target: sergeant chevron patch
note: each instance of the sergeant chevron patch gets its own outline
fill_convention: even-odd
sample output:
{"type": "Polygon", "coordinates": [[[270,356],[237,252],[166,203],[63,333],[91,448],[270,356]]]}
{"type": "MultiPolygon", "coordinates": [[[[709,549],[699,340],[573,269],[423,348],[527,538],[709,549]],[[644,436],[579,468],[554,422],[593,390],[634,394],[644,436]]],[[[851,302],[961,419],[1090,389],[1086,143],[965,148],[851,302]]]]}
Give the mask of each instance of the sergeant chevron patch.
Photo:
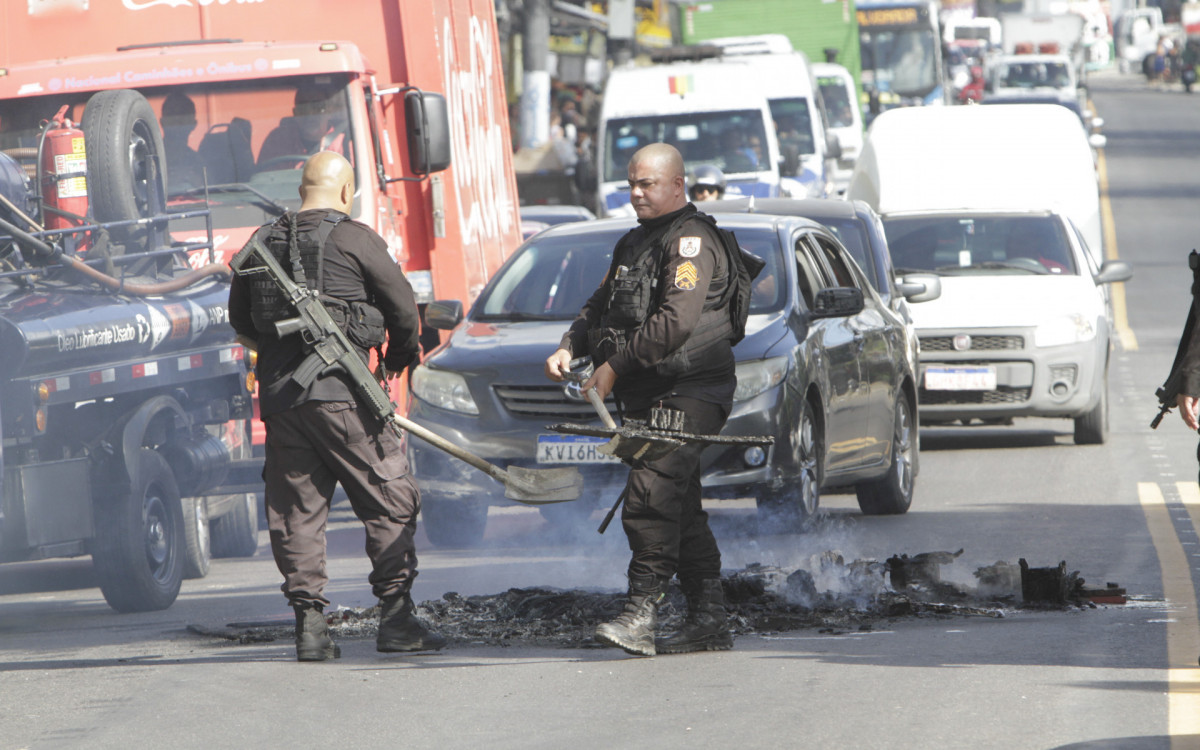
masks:
{"type": "Polygon", "coordinates": [[[675,278],[675,286],[682,290],[689,291],[695,289],[698,279],[698,272],[696,266],[690,261],[685,261],[677,267],[675,278]]]}

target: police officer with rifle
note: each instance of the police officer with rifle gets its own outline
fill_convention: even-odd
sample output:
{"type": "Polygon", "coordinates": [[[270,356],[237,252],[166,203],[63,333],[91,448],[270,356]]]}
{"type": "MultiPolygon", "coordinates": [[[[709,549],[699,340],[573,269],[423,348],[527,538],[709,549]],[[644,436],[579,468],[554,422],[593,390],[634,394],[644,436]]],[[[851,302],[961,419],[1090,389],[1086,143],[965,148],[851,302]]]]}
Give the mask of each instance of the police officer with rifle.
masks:
{"type": "MultiPolygon", "coordinates": [[[[749,268],[757,259],[743,257],[733,237],[688,201],[683,160],[675,147],[657,142],[634,153],[628,168],[631,201],[640,223],[616,245],[609,272],[546,363],[546,375],[557,382],[569,376],[572,359],[590,355],[597,369],[581,388],[594,389],[601,400],[612,391],[628,419],[650,420],[652,409],[683,414],[683,431],[699,434],[718,434],[730,413],[736,380],[732,347],[744,332],[750,282],[761,267],[749,268]]],[[[628,599],[620,616],[596,627],[596,639],[637,656],[732,648],[720,575],[720,553],[701,503],[701,443],[690,443],[654,460],[630,459],[631,469],[623,495],[622,523],[633,555],[628,568],[628,599]],[[689,610],[682,629],[656,643],[657,609],[671,579],[677,575],[689,610]]]]}
{"type": "Polygon", "coordinates": [[[267,517],[273,554],[284,581],[281,587],[296,615],[297,660],[320,661],[341,656],[324,619],[326,572],[325,528],[335,487],[340,482],[357,517],[366,525],[367,552],[373,567],[369,580],[381,604],[377,648],[381,653],[441,649],[446,640],[416,619],[410,590],[418,571],[414,540],[420,495],[397,432],[378,417],[391,407],[361,384],[371,348],[379,352],[379,380],[393,378],[418,359],[419,318],[411,286],[388,253],[385,241],[370,228],[349,218],[354,194],[353,168],[343,156],[322,151],[306,160],[302,174],[300,211],[260,228],[232,263],[235,271],[229,298],[230,322],[242,343],[257,352],[260,413],[267,430],[264,472],[267,517]],[[290,270],[292,285],[261,271],[265,259],[290,270]],[[335,325],[345,336],[323,335],[335,325]]]}

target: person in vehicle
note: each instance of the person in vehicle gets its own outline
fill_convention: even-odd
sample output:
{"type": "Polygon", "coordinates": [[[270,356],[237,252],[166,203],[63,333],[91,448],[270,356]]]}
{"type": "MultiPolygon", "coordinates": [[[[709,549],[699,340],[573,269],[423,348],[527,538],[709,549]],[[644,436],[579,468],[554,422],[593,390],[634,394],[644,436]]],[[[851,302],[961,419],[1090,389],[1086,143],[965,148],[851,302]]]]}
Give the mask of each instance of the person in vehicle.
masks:
{"type": "Polygon", "coordinates": [[[689,181],[689,197],[695,202],[718,200],[724,197],[726,186],[726,180],[723,172],[717,167],[710,165],[699,165],[692,171],[689,181]]]}
{"type": "MultiPolygon", "coordinates": [[[[327,583],[325,531],[334,491],[340,483],[355,514],[366,527],[366,550],[373,566],[369,581],[381,604],[376,649],[381,652],[433,651],[445,646],[445,638],[428,630],[415,616],[410,590],[418,571],[414,544],[420,500],[402,443],[357,399],[357,389],[339,366],[320,368],[319,355],[297,334],[279,337],[273,324],[296,313],[268,276],[234,276],[229,295],[229,319],[239,342],[256,352],[261,414],[266,430],[264,477],[267,518],[275,561],[285,581],[281,587],[296,615],[296,644],[298,661],[323,661],[341,655],[329,634],[322,610],[330,603],[323,592],[327,583]]],[[[300,284],[316,289],[365,362],[370,349],[388,345],[380,370],[381,380],[395,377],[419,359],[419,316],[411,286],[387,250],[386,241],[367,226],[349,218],[355,192],[353,168],[343,156],[322,151],[305,161],[300,184],[301,209],[260,228],[255,234],[300,284]]]]}
{"type": "Polygon", "coordinates": [[[722,157],[727,171],[738,172],[753,171],[759,167],[758,160],[752,149],[747,145],[744,133],[736,127],[731,126],[722,132],[720,136],[720,145],[722,157]]]}
{"type": "Polygon", "coordinates": [[[1008,236],[1006,253],[1008,261],[1017,260],[1022,258],[1034,260],[1050,272],[1058,274],[1066,272],[1070,269],[1069,250],[1065,243],[1066,239],[1059,230],[1057,224],[1047,219],[1020,219],[1008,236]]]}
{"type": "Polygon", "coordinates": [[[260,171],[275,169],[294,169],[308,156],[322,150],[343,151],[345,134],[338,128],[344,116],[344,108],[337,91],[327,87],[305,86],[297,89],[294,100],[293,115],[282,119],[279,125],[266,136],[258,156],[257,166],[260,171]],[[297,157],[289,160],[284,157],[297,157]]]}
{"type": "Polygon", "coordinates": [[[196,108],[194,102],[184,92],[176,90],[167,95],[163,102],[160,120],[163,135],[164,155],[167,167],[168,193],[173,194],[204,185],[204,163],[197,151],[191,148],[189,143],[190,135],[197,128],[196,108]]]}
{"type": "MultiPolygon", "coordinates": [[[[730,413],[736,381],[732,343],[735,334],[728,309],[735,258],[730,251],[731,237],[721,233],[713,220],[687,200],[684,161],[675,147],[656,142],[635,153],[628,167],[631,201],[640,225],[618,241],[609,271],[544,366],[549,379],[562,382],[574,358],[590,354],[597,369],[582,387],[595,390],[602,399],[612,392],[630,419],[647,419],[654,407],[683,413],[685,433],[718,434],[730,413]]],[[[617,619],[597,626],[595,639],[637,655],[731,649],[720,573],[720,552],[701,504],[701,444],[686,444],[663,458],[647,461],[630,459],[630,472],[623,495],[622,523],[633,555],[628,568],[628,600],[617,619]],[[688,602],[688,616],[680,631],[656,643],[657,610],[672,577],[677,575],[688,602]]]]}

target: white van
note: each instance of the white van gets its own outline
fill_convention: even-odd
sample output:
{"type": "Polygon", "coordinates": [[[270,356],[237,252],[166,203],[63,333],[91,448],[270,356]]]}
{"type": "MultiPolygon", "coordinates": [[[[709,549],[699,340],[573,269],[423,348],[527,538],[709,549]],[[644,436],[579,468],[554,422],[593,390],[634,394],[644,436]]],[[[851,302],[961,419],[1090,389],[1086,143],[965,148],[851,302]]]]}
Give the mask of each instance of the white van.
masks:
{"type": "Polygon", "coordinates": [[[611,70],[604,92],[597,138],[598,203],[605,216],[628,212],[627,162],[635,151],[653,142],[666,142],[680,149],[688,171],[699,165],[714,165],[723,171],[727,181],[726,196],[776,197],[796,195],[798,182],[781,180],[781,174],[798,173],[798,158],[784,165],[768,102],[759,81],[762,73],[745,58],[737,57],[647,66],[626,66],[611,70]]]}
{"type": "Polygon", "coordinates": [[[881,214],[944,209],[1017,209],[1058,210],[1072,220],[1099,266],[1104,257],[1098,185],[1091,146],[1076,114],[1057,104],[1002,104],[998,105],[933,108],[900,108],[884,112],[873,121],[844,197],[864,201],[881,214]]]}
{"type": "Polygon", "coordinates": [[[828,132],[836,136],[841,154],[835,161],[832,174],[832,181],[838,194],[844,193],[864,142],[864,126],[857,87],[851,72],[842,65],[821,62],[812,64],[812,69],[828,120],[828,132]]]}
{"type": "MultiPolygon", "coordinates": [[[[830,115],[820,91],[816,75],[817,65],[810,62],[805,53],[794,50],[788,38],[780,33],[736,37],[725,37],[706,40],[704,44],[721,48],[726,61],[744,59],[756,69],[754,84],[761,87],[769,102],[784,161],[799,156],[799,168],[784,171],[785,194],[794,197],[828,197],[836,194],[835,174],[844,148],[831,126],[830,115]],[[786,185],[787,178],[794,179],[800,185],[786,185]]],[[[861,112],[859,112],[858,143],[861,147],[862,133],[861,112]]],[[[849,173],[847,169],[840,187],[844,189],[849,173]]],[[[850,101],[857,101],[856,92],[850,101]]]]}

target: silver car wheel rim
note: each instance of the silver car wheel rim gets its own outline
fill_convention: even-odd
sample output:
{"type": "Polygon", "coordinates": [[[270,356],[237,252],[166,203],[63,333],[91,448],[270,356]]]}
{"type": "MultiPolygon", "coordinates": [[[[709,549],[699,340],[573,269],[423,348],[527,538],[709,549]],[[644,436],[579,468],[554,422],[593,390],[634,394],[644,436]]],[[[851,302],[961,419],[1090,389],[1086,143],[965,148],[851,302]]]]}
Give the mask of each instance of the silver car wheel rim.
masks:
{"type": "Polygon", "coordinates": [[[800,457],[800,502],[805,516],[810,516],[816,512],[818,500],[817,463],[813,421],[807,407],[802,414],[798,432],[798,442],[800,457]]]}
{"type": "Polygon", "coordinates": [[[914,450],[915,446],[913,440],[910,413],[906,402],[902,399],[897,402],[897,415],[894,439],[895,443],[895,474],[897,486],[906,498],[911,492],[913,480],[912,470],[914,461],[914,450]]]}

